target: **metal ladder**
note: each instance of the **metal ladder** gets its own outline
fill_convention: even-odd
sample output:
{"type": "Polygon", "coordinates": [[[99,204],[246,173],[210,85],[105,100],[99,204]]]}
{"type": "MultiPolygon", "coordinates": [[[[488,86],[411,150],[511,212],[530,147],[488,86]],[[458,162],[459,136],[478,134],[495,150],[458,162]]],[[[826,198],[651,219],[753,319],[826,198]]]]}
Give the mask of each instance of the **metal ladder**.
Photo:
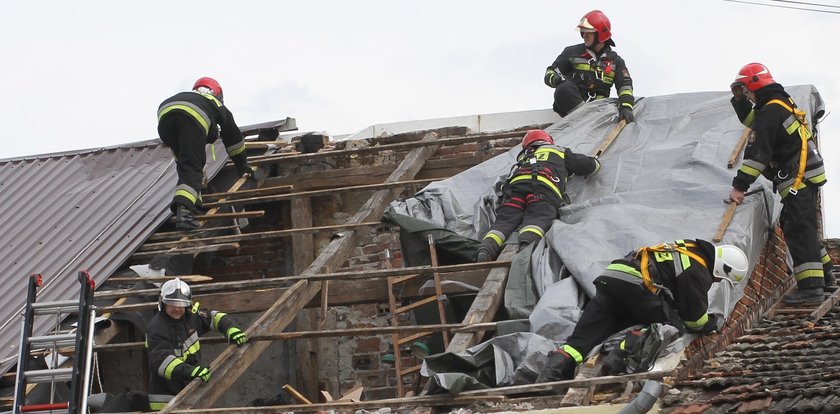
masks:
{"type": "MultiPolygon", "coordinates": [[[[41,274],[30,275],[26,304],[22,316],[22,327],[17,372],[13,413],[55,413],[84,414],[88,413],[87,402],[90,383],[95,312],[93,304],[93,296],[95,285],[87,271],[80,271],[78,277],[81,287],[79,300],[68,300],[49,302],[36,302],[37,290],[44,283],[41,274]],[[49,404],[26,404],[27,384],[47,383],[51,384],[49,404]],[[51,350],[53,357],[47,369],[38,369],[30,370],[28,366],[33,349],[45,349],[51,350]],[[53,331],[41,336],[32,336],[35,317],[44,315],[55,316],[53,331]],[[57,363],[59,347],[70,347],[74,352],[72,368],[60,368],[57,363]],[[54,401],[56,382],[71,382],[69,401],[59,402],[54,401]],[[76,333],[61,333],[60,324],[64,317],[73,313],[78,313],[76,333]]],[[[61,352],[69,350],[65,348],[61,352]]]]}
{"type": "MultiPolygon", "coordinates": [[[[416,301],[404,306],[398,306],[396,290],[398,285],[415,278],[420,275],[411,275],[390,277],[387,279],[391,322],[391,326],[395,327],[399,326],[398,314],[403,314],[430,303],[437,302],[440,324],[447,324],[445,303],[447,299],[442,289],[440,273],[435,270],[433,276],[435,291],[435,295],[416,301]]],[[[392,341],[394,361],[394,367],[396,371],[397,393],[397,398],[405,396],[403,377],[420,371],[421,363],[403,369],[401,347],[433,333],[433,331],[419,332],[405,337],[398,332],[392,333],[392,341]]],[[[433,236],[429,234],[428,238],[431,260],[431,266],[435,268],[439,265],[433,236]]],[[[449,346],[449,335],[448,331],[442,331],[444,349],[449,346]]],[[[388,265],[391,265],[390,252],[386,251],[388,265]]],[[[417,391],[420,381],[419,376],[415,383],[415,392],[417,391]]]]}

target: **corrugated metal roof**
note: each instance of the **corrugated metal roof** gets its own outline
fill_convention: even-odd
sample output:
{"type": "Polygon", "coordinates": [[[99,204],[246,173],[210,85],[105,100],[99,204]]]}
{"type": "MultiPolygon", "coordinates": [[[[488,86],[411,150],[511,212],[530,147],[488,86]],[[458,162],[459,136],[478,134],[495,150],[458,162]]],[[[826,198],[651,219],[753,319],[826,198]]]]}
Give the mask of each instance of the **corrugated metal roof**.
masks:
{"type": "MultiPolygon", "coordinates": [[[[78,270],[87,269],[98,284],[104,281],[171,215],[168,205],[177,180],[174,160],[169,150],[158,139],[112,147],[0,160],[0,248],[0,279],[5,291],[0,298],[0,372],[5,373],[15,362],[20,334],[20,313],[25,301],[28,275],[35,273],[43,274],[45,286],[40,289],[38,301],[75,299],[79,296],[78,270]]],[[[207,175],[212,178],[222,167],[227,156],[221,143],[216,142],[216,162],[208,155],[207,175]]],[[[34,335],[45,333],[47,320],[36,322],[34,335]]]]}

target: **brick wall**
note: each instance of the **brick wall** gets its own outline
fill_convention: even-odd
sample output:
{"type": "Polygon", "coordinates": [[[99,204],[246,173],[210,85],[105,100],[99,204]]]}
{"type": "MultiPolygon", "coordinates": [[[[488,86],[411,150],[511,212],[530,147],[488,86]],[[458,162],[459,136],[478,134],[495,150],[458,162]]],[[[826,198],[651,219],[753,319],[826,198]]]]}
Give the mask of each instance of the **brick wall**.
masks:
{"type": "Polygon", "coordinates": [[[680,369],[676,379],[683,379],[692,375],[700,369],[706,361],[732,343],[758,322],[766,312],[794,282],[793,278],[787,276],[788,272],[786,261],[786,245],[780,228],[776,227],[774,232],[766,243],[748,283],[744,291],[744,295],[736,305],[731,316],[719,332],[701,336],[693,341],[686,351],[686,359],[680,369]]]}

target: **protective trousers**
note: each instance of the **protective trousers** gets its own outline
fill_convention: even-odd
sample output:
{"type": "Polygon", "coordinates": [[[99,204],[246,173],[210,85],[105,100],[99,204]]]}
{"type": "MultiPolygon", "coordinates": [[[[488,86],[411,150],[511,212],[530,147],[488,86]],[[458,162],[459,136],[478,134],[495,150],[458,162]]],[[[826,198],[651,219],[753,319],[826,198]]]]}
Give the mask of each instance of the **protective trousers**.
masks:
{"type": "Polygon", "coordinates": [[[639,324],[668,323],[676,326],[682,333],[683,329],[682,323],[676,310],[660,295],[656,295],[647,290],[640,284],[635,284],[603,277],[596,279],[596,294],[585,307],[582,314],[566,344],[574,348],[584,359],[591,350],[612,335],[631,326],[639,324]]]}
{"type": "Polygon", "coordinates": [[[195,211],[195,205],[200,203],[200,191],[203,178],[203,170],[206,160],[205,146],[206,142],[206,137],[203,131],[192,118],[185,114],[174,111],[167,114],[160,119],[158,126],[158,132],[161,139],[171,149],[177,164],[178,183],[171,206],[174,212],[176,204],[184,205],[195,211]]]}
{"type": "Polygon", "coordinates": [[[555,89],[554,96],[553,110],[562,117],[564,117],[570,113],[574,109],[585,101],[576,83],[570,80],[566,80],[558,85],[555,89]]]}
{"type": "Polygon", "coordinates": [[[824,286],[824,268],[830,271],[831,263],[819,242],[817,226],[817,217],[816,190],[808,187],[799,190],[797,194],[791,194],[784,198],[780,221],[785,240],[793,261],[793,273],[799,289],[806,289],[824,286]]]}
{"type": "Polygon", "coordinates": [[[505,199],[502,205],[497,211],[497,217],[490,230],[485,237],[483,243],[495,242],[500,249],[506,238],[519,227],[519,244],[522,246],[540,240],[557,216],[557,206],[556,197],[540,185],[535,185],[530,182],[520,182],[512,186],[511,195],[505,199]]]}

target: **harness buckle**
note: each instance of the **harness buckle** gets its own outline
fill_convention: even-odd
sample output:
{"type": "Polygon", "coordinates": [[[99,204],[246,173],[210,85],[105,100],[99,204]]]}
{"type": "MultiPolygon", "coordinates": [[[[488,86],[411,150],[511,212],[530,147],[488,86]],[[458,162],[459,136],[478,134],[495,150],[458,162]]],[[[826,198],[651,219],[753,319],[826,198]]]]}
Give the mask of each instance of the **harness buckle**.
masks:
{"type": "Polygon", "coordinates": [[[797,195],[798,191],[798,190],[792,187],[791,187],[789,191],[788,190],[789,195],[793,195],[793,196],[797,195]]]}

